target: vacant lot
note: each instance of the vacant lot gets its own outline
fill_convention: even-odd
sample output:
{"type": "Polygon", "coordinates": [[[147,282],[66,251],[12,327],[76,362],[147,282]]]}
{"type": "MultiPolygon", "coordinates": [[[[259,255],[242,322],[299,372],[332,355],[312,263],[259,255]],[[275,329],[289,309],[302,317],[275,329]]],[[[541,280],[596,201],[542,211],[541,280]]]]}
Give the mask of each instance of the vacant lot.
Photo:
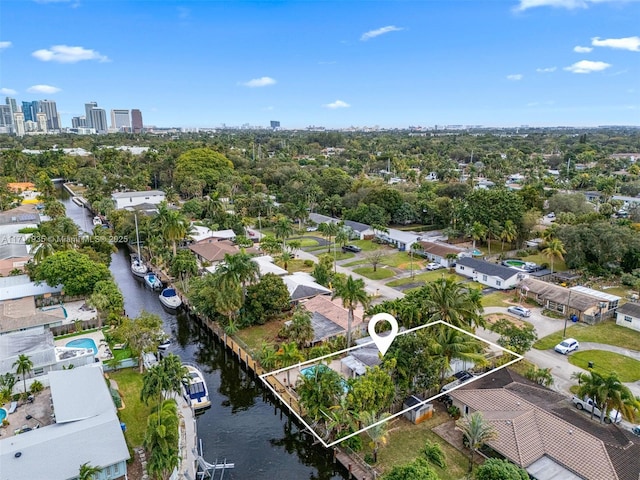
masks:
{"type": "MultiPolygon", "coordinates": [[[[599,324],[591,326],[584,324],[575,324],[567,328],[566,336],[577,339],[582,342],[590,342],[614,345],[621,347],[640,351],[640,332],[635,331],[615,324],[614,320],[608,320],[599,324]]],[[[533,347],[540,350],[551,349],[562,340],[562,332],[558,332],[551,335],[544,337],[536,342],[533,347]]]]}

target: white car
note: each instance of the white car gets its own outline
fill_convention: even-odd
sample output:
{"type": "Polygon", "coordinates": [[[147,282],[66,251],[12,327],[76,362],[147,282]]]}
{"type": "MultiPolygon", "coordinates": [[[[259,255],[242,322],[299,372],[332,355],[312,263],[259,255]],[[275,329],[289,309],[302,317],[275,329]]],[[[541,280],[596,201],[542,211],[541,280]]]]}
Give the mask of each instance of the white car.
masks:
{"type": "Polygon", "coordinates": [[[567,338],[555,346],[554,350],[559,353],[566,355],[571,352],[577,350],[579,347],[579,342],[572,338],[567,338]]]}
{"type": "Polygon", "coordinates": [[[309,226],[311,227],[307,227],[306,230],[308,232],[314,232],[318,230],[318,227],[317,227],[309,226]]]}
{"type": "Polygon", "coordinates": [[[521,306],[511,306],[506,310],[510,313],[523,317],[530,317],[531,313],[531,310],[521,306]]]}
{"type": "Polygon", "coordinates": [[[427,263],[426,270],[430,271],[437,270],[444,267],[442,265],[437,263],[432,262],[428,264],[427,263]]]}

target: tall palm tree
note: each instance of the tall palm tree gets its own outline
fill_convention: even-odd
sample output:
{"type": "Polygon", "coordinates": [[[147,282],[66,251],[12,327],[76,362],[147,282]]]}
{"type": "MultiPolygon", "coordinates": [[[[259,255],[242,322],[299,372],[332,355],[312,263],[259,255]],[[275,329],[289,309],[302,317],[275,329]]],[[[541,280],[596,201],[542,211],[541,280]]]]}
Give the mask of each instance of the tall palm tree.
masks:
{"type": "Polygon", "coordinates": [[[80,466],[78,480],[95,480],[102,470],[102,468],[95,466],[91,466],[89,461],[80,466]]]}
{"type": "MultiPolygon", "coordinates": [[[[276,354],[277,359],[278,358],[282,365],[286,367],[299,362],[305,358],[299,350],[297,344],[294,342],[290,342],[282,345],[276,354]]],[[[287,369],[287,382],[291,387],[290,374],[291,369],[287,369]]]]}
{"type": "Polygon", "coordinates": [[[253,261],[251,256],[242,250],[234,255],[226,254],[223,262],[215,272],[222,282],[234,286],[236,285],[241,287],[243,295],[246,294],[246,289],[248,285],[252,284],[258,280],[260,271],[257,263],[253,261]]]}
{"type": "Polygon", "coordinates": [[[377,456],[379,447],[387,444],[389,431],[388,430],[388,422],[384,422],[391,414],[384,412],[379,416],[374,412],[361,412],[359,415],[360,421],[367,427],[366,433],[371,440],[373,451],[374,463],[377,462],[377,456]],[[377,424],[377,422],[383,422],[377,424]]]}
{"type": "Polygon", "coordinates": [[[470,229],[470,235],[473,241],[472,247],[475,251],[476,247],[476,241],[482,240],[486,237],[487,233],[487,228],[482,223],[475,221],[472,225],[470,229]]]}
{"type": "Polygon", "coordinates": [[[425,295],[424,305],[428,316],[430,316],[433,321],[442,320],[460,328],[481,326],[485,323],[482,314],[483,308],[480,302],[481,296],[476,294],[473,289],[469,290],[463,284],[456,281],[455,277],[443,277],[429,283],[423,287],[425,295]]]}
{"type": "Polygon", "coordinates": [[[323,223],[318,226],[318,229],[328,241],[328,248],[327,252],[330,253],[331,249],[331,238],[337,234],[339,229],[337,224],[333,222],[329,222],[327,223],[323,223]]]}
{"type": "Polygon", "coordinates": [[[409,248],[411,267],[411,278],[414,278],[415,275],[414,270],[414,262],[413,264],[414,254],[415,250],[422,250],[422,244],[418,242],[416,242],[411,244],[409,248]]]}
{"type": "Polygon", "coordinates": [[[355,279],[350,275],[346,280],[337,282],[335,286],[332,298],[340,297],[344,308],[348,309],[347,342],[347,348],[351,347],[351,332],[354,315],[354,311],[360,304],[366,309],[370,302],[370,298],[365,289],[365,282],[361,279],[355,279]]]}
{"type": "Polygon", "coordinates": [[[479,342],[468,335],[462,333],[458,330],[441,325],[440,324],[429,348],[432,354],[444,358],[444,363],[441,372],[441,379],[444,379],[446,372],[450,368],[452,359],[456,359],[474,362],[477,367],[487,362],[482,352],[482,347],[479,342]]]}
{"type": "Polygon", "coordinates": [[[177,210],[170,210],[166,220],[166,222],[162,231],[165,239],[172,243],[173,256],[175,257],[177,252],[177,242],[183,240],[188,234],[191,228],[190,224],[186,217],[177,210]]]}
{"type": "MultiPolygon", "coordinates": [[[[619,379],[615,372],[609,373],[606,377],[594,371],[575,373],[572,377],[578,380],[578,390],[577,395],[582,398],[589,397],[593,400],[602,413],[600,420],[601,424],[612,409],[616,409],[626,418],[630,420],[634,418],[634,411],[640,410],[640,402],[635,398],[630,390],[619,379]]],[[[592,419],[594,415],[593,408],[590,415],[592,419]]]]}
{"type": "Polygon", "coordinates": [[[282,240],[283,249],[286,245],[286,238],[290,237],[294,232],[290,219],[282,215],[278,217],[274,226],[275,237],[282,240]]]}
{"type": "Polygon", "coordinates": [[[470,460],[469,471],[473,471],[474,457],[477,450],[488,441],[497,438],[497,432],[494,427],[485,420],[480,412],[476,412],[464,416],[456,422],[456,429],[460,430],[466,438],[471,451],[470,460]]]}
{"type": "Polygon", "coordinates": [[[512,220],[506,220],[502,230],[500,233],[501,245],[501,251],[504,251],[504,243],[506,242],[511,244],[517,237],[517,230],[516,226],[512,220]]]}
{"type": "Polygon", "coordinates": [[[20,354],[17,360],[11,365],[16,368],[16,374],[22,375],[23,381],[23,392],[27,393],[26,382],[26,375],[32,371],[33,367],[33,363],[29,356],[24,354],[20,354]]]}
{"type": "Polygon", "coordinates": [[[335,243],[341,245],[339,246],[344,246],[349,240],[349,234],[346,228],[340,228],[338,232],[336,233],[335,238],[335,243]]]}
{"type": "Polygon", "coordinates": [[[564,260],[563,253],[567,253],[561,240],[555,238],[547,242],[546,248],[541,253],[551,260],[551,272],[553,273],[555,259],[564,260]]]}

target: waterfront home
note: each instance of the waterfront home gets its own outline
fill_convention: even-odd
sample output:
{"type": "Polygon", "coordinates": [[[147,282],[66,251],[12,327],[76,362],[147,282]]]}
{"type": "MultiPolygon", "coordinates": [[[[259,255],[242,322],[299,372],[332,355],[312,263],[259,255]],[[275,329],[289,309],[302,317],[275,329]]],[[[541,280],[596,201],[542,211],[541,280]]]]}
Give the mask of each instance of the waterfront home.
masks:
{"type": "MultiPolygon", "coordinates": [[[[102,372],[99,366],[86,367],[50,372],[49,377],[54,423],[22,433],[7,437],[4,432],[0,440],[0,479],[15,480],[47,479],[54,480],[69,480],[78,478],[80,465],[87,463],[93,466],[98,466],[103,470],[96,477],[101,480],[127,479],[127,461],[130,456],[116,409],[102,372]]],[[[22,417],[27,408],[20,407],[22,417]]],[[[27,422],[21,419],[20,424],[27,422]]]]}
{"type": "Polygon", "coordinates": [[[284,269],[273,263],[273,258],[268,255],[265,255],[252,258],[252,262],[253,261],[258,264],[260,277],[270,273],[279,276],[287,275],[288,271],[284,269]]]}
{"type": "Polygon", "coordinates": [[[617,425],[602,425],[596,420],[591,420],[588,415],[575,409],[565,396],[529,381],[506,368],[482,378],[468,383],[449,393],[454,406],[458,407],[463,415],[480,412],[485,420],[497,431],[497,437],[486,442],[492,456],[496,454],[527,470],[532,478],[541,479],[561,478],[565,480],[600,480],[604,479],[637,480],[640,469],[640,439],[617,425]]]}
{"type": "Polygon", "coordinates": [[[617,309],[616,314],[616,324],[635,330],[640,331],[640,304],[631,302],[623,305],[617,309]]]}
{"type": "MultiPolygon", "coordinates": [[[[312,314],[312,323],[314,330],[314,339],[312,343],[316,343],[333,338],[340,335],[345,335],[348,327],[348,310],[343,307],[340,299],[336,299],[332,300],[329,296],[323,295],[318,295],[302,302],[302,306],[312,314]]],[[[356,333],[364,331],[364,327],[363,318],[364,314],[363,309],[360,307],[354,311],[354,317],[352,323],[352,332],[356,333]]]]}
{"type": "Polygon", "coordinates": [[[189,249],[195,254],[198,261],[202,264],[207,263],[212,264],[216,264],[224,260],[225,254],[233,255],[239,252],[238,247],[230,241],[226,240],[219,240],[215,238],[207,238],[196,243],[189,245],[189,249]]]}
{"type": "Polygon", "coordinates": [[[192,232],[188,236],[196,243],[200,242],[203,240],[210,239],[235,241],[236,235],[234,231],[230,229],[214,231],[204,226],[196,225],[192,224],[191,227],[192,232]]]}
{"type": "Polygon", "coordinates": [[[508,290],[514,288],[520,280],[519,276],[520,272],[505,266],[471,258],[471,257],[458,258],[455,269],[457,273],[461,275],[472,279],[486,286],[501,290],[508,290]]]}
{"type": "Polygon", "coordinates": [[[329,289],[316,282],[314,278],[310,274],[303,272],[296,272],[292,274],[283,276],[282,278],[286,285],[290,295],[290,299],[292,303],[296,303],[302,300],[314,297],[317,295],[328,295],[332,293],[329,289]]]}
{"type": "Polygon", "coordinates": [[[147,191],[141,191],[121,192],[113,193],[111,196],[115,209],[120,210],[144,204],[158,205],[162,202],[166,200],[164,191],[155,190],[149,190],[147,191]]]}

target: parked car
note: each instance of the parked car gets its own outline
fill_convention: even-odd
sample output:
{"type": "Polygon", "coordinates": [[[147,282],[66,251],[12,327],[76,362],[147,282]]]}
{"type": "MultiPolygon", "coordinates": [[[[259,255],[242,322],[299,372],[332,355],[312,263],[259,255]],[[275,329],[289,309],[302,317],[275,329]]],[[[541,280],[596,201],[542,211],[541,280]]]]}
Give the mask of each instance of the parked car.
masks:
{"type": "Polygon", "coordinates": [[[552,219],[552,220],[556,218],[556,216],[554,212],[550,212],[547,216],[548,219],[552,219]]]}
{"type": "Polygon", "coordinates": [[[579,347],[579,342],[572,338],[567,338],[555,346],[554,350],[559,353],[563,354],[567,354],[578,349],[579,347]]]}
{"type": "Polygon", "coordinates": [[[531,310],[521,306],[511,306],[506,310],[510,313],[523,317],[530,317],[531,313],[531,310]]]}
{"type": "MultiPolygon", "coordinates": [[[[572,401],[577,409],[586,411],[590,413],[593,411],[594,416],[601,417],[603,413],[596,405],[594,401],[591,398],[585,397],[582,399],[576,396],[572,396],[572,401]]],[[[610,424],[611,423],[621,423],[622,417],[618,410],[611,409],[608,414],[608,415],[603,418],[604,423],[610,424]]]]}
{"type": "Polygon", "coordinates": [[[342,251],[345,252],[351,252],[356,253],[361,252],[361,248],[355,245],[346,245],[342,247],[342,251]]]}
{"type": "Polygon", "coordinates": [[[444,267],[442,265],[437,263],[432,262],[428,264],[427,263],[426,270],[427,270],[434,271],[432,270],[437,270],[444,267]]]}
{"type": "Polygon", "coordinates": [[[308,232],[314,232],[318,230],[318,227],[316,226],[309,226],[311,227],[307,227],[306,230],[308,232]]]}

